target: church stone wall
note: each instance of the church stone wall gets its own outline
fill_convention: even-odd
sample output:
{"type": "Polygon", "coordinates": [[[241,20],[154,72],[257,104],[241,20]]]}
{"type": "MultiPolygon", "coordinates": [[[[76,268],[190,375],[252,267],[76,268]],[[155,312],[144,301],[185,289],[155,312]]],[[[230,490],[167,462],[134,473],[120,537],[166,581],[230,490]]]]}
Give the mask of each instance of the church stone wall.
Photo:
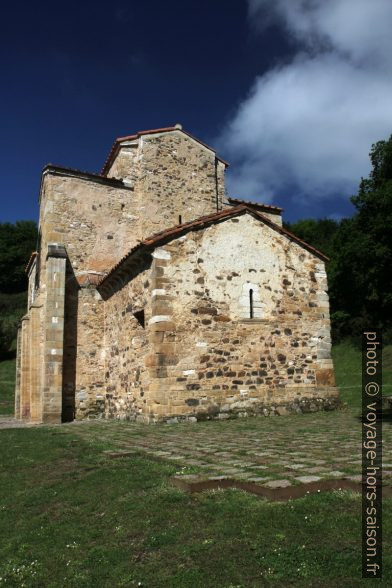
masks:
{"type": "Polygon", "coordinates": [[[141,221],[141,234],[145,237],[178,224],[187,222],[202,216],[214,213],[223,208],[225,200],[224,177],[225,165],[217,159],[214,152],[206,148],[180,131],[173,131],[159,134],[140,136],[135,147],[126,144],[120,150],[107,176],[121,178],[132,188],[139,203],[139,214],[141,221]]]}
{"type": "Polygon", "coordinates": [[[139,225],[139,218],[136,213],[137,205],[133,192],[126,188],[67,174],[62,172],[48,171],[44,175],[41,202],[40,222],[42,259],[41,264],[41,284],[45,271],[45,254],[49,243],[59,243],[64,244],[72,267],[76,275],[82,275],[89,271],[103,272],[108,270],[119,261],[140,238],[139,225]]]}
{"type": "Polygon", "coordinates": [[[117,291],[104,302],[104,315],[105,334],[101,344],[104,350],[105,364],[103,372],[106,397],[104,410],[106,418],[122,418],[144,420],[148,398],[149,375],[145,365],[145,359],[149,349],[148,330],[148,322],[151,312],[149,296],[150,274],[149,270],[141,266],[138,275],[117,291]],[[144,326],[139,322],[143,320],[140,311],[144,311],[144,326]]]}
{"type": "Polygon", "coordinates": [[[150,397],[150,419],[159,420],[165,414],[180,418],[227,418],[234,415],[285,413],[289,411],[306,411],[332,407],[338,402],[331,360],[327,286],[324,263],[301,247],[247,214],[184,236],[160,248],[158,288],[162,301],[161,306],[151,318],[151,327],[162,334],[158,344],[152,340],[152,355],[156,357],[158,382],[152,382],[150,397]],[[249,318],[249,289],[253,289],[254,319],[249,318]],[[159,392],[165,399],[166,407],[160,406],[159,392]]]}
{"type": "MultiPolygon", "coordinates": [[[[64,364],[67,368],[64,376],[65,390],[64,398],[68,398],[68,411],[72,410],[70,406],[73,395],[75,400],[75,418],[79,420],[87,418],[99,418],[104,416],[105,390],[104,370],[105,366],[105,351],[103,346],[104,336],[104,304],[100,295],[94,286],[85,285],[78,290],[76,314],[77,336],[75,337],[76,353],[71,347],[67,347],[68,357],[64,364]],[[75,390],[72,395],[70,388],[74,381],[75,390]]],[[[69,341],[65,338],[65,344],[69,341]]]]}
{"type": "Polygon", "coordinates": [[[107,174],[107,177],[121,179],[125,181],[128,187],[134,189],[139,170],[139,159],[138,140],[133,141],[127,141],[123,143],[107,174]]]}
{"type": "MultiPolygon", "coordinates": [[[[142,247],[137,258],[129,257],[119,269],[113,274],[109,293],[96,286],[102,276],[116,265],[137,243],[155,233],[222,210],[229,205],[224,188],[225,165],[211,151],[181,131],[174,131],[142,135],[121,145],[107,178],[51,166],[45,169],[41,186],[39,251],[30,270],[28,313],[22,321],[18,342],[16,413],[23,419],[40,422],[106,417],[135,419],[147,422],[169,419],[227,418],[235,415],[280,413],[331,407],[338,402],[331,360],[327,284],[323,261],[247,213],[186,234],[153,250],[142,247]]],[[[264,213],[280,225],[280,215],[264,213]]]]}

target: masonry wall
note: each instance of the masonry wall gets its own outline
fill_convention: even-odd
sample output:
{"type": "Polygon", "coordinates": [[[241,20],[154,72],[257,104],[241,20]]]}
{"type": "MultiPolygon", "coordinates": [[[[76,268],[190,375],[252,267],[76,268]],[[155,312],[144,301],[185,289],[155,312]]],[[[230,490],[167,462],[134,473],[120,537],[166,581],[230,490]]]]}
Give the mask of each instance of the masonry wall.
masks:
{"type": "Polygon", "coordinates": [[[140,157],[139,146],[139,140],[137,139],[132,141],[125,141],[122,145],[107,174],[107,177],[116,178],[125,180],[128,186],[134,189],[137,179],[139,171],[139,161],[140,157]]]}
{"type": "Polygon", "coordinates": [[[44,307],[42,298],[36,298],[33,303],[30,309],[29,331],[28,350],[30,357],[29,361],[30,371],[30,375],[29,384],[25,390],[30,399],[30,418],[32,422],[38,423],[42,421],[43,415],[42,392],[44,381],[44,333],[43,329],[44,317],[44,307]]]}
{"type": "Polygon", "coordinates": [[[200,231],[189,233],[161,248],[157,286],[163,298],[153,327],[162,334],[157,348],[152,340],[152,353],[161,365],[159,384],[150,394],[150,420],[156,420],[168,415],[181,418],[225,418],[236,415],[281,413],[331,408],[338,403],[330,354],[329,314],[326,275],[323,262],[295,243],[246,214],[200,231]],[[249,318],[249,289],[253,289],[254,319],[249,318]],[[167,405],[160,408],[159,389],[167,405]],[[170,348],[161,350],[165,341],[170,348]]]}
{"type": "Polygon", "coordinates": [[[136,200],[132,190],[123,187],[113,186],[93,180],[55,172],[45,172],[43,179],[43,186],[41,194],[40,222],[41,238],[41,250],[44,254],[41,260],[41,285],[45,274],[46,262],[44,258],[49,243],[60,243],[65,245],[69,260],[76,276],[81,276],[89,272],[103,272],[108,270],[120,260],[137,241],[140,236],[139,231],[136,200]]]}
{"type": "Polygon", "coordinates": [[[45,321],[44,316],[44,309],[45,299],[42,294],[36,297],[30,306],[29,311],[23,318],[18,332],[17,353],[17,373],[15,395],[15,417],[33,422],[41,422],[43,413],[42,398],[42,394],[44,378],[44,333],[43,326],[45,321]]]}
{"type": "Polygon", "coordinates": [[[158,134],[141,136],[136,142],[125,142],[108,173],[108,177],[117,177],[123,179],[134,191],[135,196],[139,203],[139,214],[141,222],[141,234],[145,237],[178,224],[180,215],[182,224],[202,216],[214,213],[223,208],[225,195],[224,180],[225,165],[217,159],[214,152],[206,148],[180,131],[174,131],[158,134]]]}
{"type": "Polygon", "coordinates": [[[105,417],[112,418],[145,420],[144,416],[147,409],[149,381],[149,374],[144,363],[149,349],[149,332],[148,323],[151,315],[150,292],[150,275],[149,264],[142,263],[136,270],[133,278],[120,288],[104,302],[104,312],[105,334],[103,344],[104,348],[105,364],[103,372],[105,384],[105,417]],[[144,327],[139,323],[143,319],[139,313],[144,310],[144,327]]]}
{"type": "MultiPolygon", "coordinates": [[[[44,173],[41,194],[40,225],[40,254],[30,272],[29,311],[22,323],[18,347],[18,415],[34,421],[58,422],[62,415],[65,420],[108,417],[153,421],[169,418],[225,418],[230,415],[308,410],[333,407],[337,400],[331,361],[327,286],[324,264],[318,258],[248,214],[188,234],[151,252],[150,262],[135,268],[125,281],[123,276],[110,295],[103,298],[96,286],[102,274],[109,270],[141,240],[160,230],[219,211],[228,205],[224,189],[224,164],[209,150],[180,131],[138,137],[122,146],[108,175],[123,178],[123,182],[50,167],[44,173]],[[65,253],[49,262],[46,256],[51,243],[65,244],[65,253]],[[144,310],[145,326],[140,325],[134,313],[144,310]],[[250,320],[250,296],[253,316],[250,320]]],[[[264,213],[277,223],[281,216],[264,213]]]]}
{"type": "Polygon", "coordinates": [[[27,314],[21,319],[20,334],[20,358],[19,403],[18,401],[19,414],[14,415],[18,418],[26,420],[30,420],[30,367],[31,363],[30,358],[30,320],[27,314]]]}
{"type": "MultiPolygon", "coordinates": [[[[67,257],[65,283],[64,318],[64,347],[60,366],[56,367],[61,384],[60,412],[64,421],[102,415],[104,411],[104,372],[99,360],[103,334],[103,322],[100,318],[96,300],[89,292],[88,287],[92,278],[97,278],[119,261],[139,239],[139,217],[135,214],[137,204],[132,190],[97,179],[78,176],[66,171],[49,170],[44,173],[41,194],[40,220],[41,242],[39,260],[40,275],[38,292],[34,292],[35,280],[35,264],[30,276],[29,287],[29,308],[34,295],[47,300],[47,264],[46,253],[50,243],[64,243],[67,257]]],[[[47,326],[43,317],[39,328],[47,330],[47,326]]],[[[46,369],[42,355],[41,360],[42,369],[46,369]]],[[[31,307],[27,316],[31,317],[33,312],[31,307]]],[[[33,339],[28,337],[29,344],[33,344],[33,339]]]]}
{"type": "Polygon", "coordinates": [[[20,407],[21,379],[21,366],[22,344],[22,327],[20,323],[17,332],[17,337],[16,360],[15,385],[15,399],[14,410],[15,418],[18,419],[21,417],[20,411],[20,407]]]}
{"type": "Polygon", "coordinates": [[[75,409],[75,419],[80,420],[87,418],[100,418],[104,417],[105,389],[104,373],[105,363],[104,336],[104,305],[101,297],[94,285],[85,285],[79,289],[77,303],[77,331],[75,367],[75,391],[74,395],[75,409]]]}
{"type": "MultiPolygon", "coordinates": [[[[44,299],[43,310],[39,323],[43,333],[43,355],[41,356],[42,378],[40,407],[41,411],[41,420],[46,423],[60,423],[62,418],[63,396],[63,367],[64,333],[65,292],[66,274],[66,253],[64,247],[56,245],[49,245],[45,266],[46,270],[45,284],[46,284],[44,299]]],[[[34,345],[36,330],[33,326],[33,335],[30,340],[30,344],[34,345]]],[[[34,315],[34,308],[30,308],[31,320],[34,315]]]]}
{"type": "MultiPolygon", "coordinates": [[[[43,418],[69,420],[117,413],[118,405],[117,400],[105,406],[105,356],[101,347],[104,334],[104,315],[98,294],[93,286],[102,274],[114,266],[140,239],[165,228],[182,222],[213,212],[222,207],[224,191],[224,165],[215,158],[215,154],[180,132],[140,138],[136,145],[123,148],[114,163],[111,174],[125,179],[125,183],[111,179],[101,178],[52,166],[44,171],[41,190],[40,213],[40,238],[39,255],[30,272],[28,312],[20,341],[19,397],[18,412],[24,418],[38,421],[43,418]],[[63,334],[56,333],[56,345],[50,347],[51,337],[47,331],[55,329],[52,308],[48,308],[48,263],[46,253],[52,243],[64,245],[67,257],[64,290],[63,334]],[[35,301],[38,297],[43,310],[35,310],[35,301]],[[52,382],[49,386],[50,370],[54,370],[52,382]],[[57,345],[63,335],[61,353],[57,345]]],[[[122,388],[128,377],[122,374],[120,379],[122,388]]],[[[137,360],[137,354],[130,359],[132,366],[137,360]]]]}

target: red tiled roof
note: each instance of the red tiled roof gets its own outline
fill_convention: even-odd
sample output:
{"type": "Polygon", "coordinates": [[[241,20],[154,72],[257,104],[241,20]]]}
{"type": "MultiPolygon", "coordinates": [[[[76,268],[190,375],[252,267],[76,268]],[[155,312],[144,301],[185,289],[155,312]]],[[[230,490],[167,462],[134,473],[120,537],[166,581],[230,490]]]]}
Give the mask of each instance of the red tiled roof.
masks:
{"type": "Polygon", "coordinates": [[[201,228],[206,225],[243,214],[247,212],[258,218],[270,227],[292,240],[323,260],[327,261],[329,258],[321,252],[296,236],[286,229],[278,225],[258,211],[246,204],[242,204],[235,207],[226,209],[216,213],[198,218],[190,222],[174,226],[170,228],[154,234],[138,243],[119,261],[99,283],[98,287],[104,284],[105,281],[119,269],[122,264],[136,252],[144,248],[154,248],[162,242],[176,238],[184,232],[189,230],[201,228]]]}
{"type": "Polygon", "coordinates": [[[238,205],[239,204],[246,204],[250,206],[254,206],[258,208],[262,209],[268,212],[275,213],[273,212],[279,213],[283,212],[283,209],[279,207],[272,205],[251,201],[240,199],[231,197],[227,197],[230,204],[231,203],[238,205]]]}
{"type": "Polygon", "coordinates": [[[215,150],[210,147],[199,139],[195,137],[188,132],[184,130],[181,126],[174,126],[170,127],[165,127],[156,129],[140,131],[135,134],[117,138],[114,143],[108,156],[100,173],[101,175],[105,175],[108,171],[113,161],[119,150],[121,142],[127,141],[134,140],[141,136],[174,131],[180,131],[199,143],[211,151],[215,153],[217,159],[219,160],[227,166],[229,165],[228,163],[216,154],[215,150]]]}
{"type": "Polygon", "coordinates": [[[29,259],[27,264],[25,268],[25,273],[28,273],[30,269],[38,254],[38,253],[39,252],[35,251],[33,252],[32,252],[29,259]]]}

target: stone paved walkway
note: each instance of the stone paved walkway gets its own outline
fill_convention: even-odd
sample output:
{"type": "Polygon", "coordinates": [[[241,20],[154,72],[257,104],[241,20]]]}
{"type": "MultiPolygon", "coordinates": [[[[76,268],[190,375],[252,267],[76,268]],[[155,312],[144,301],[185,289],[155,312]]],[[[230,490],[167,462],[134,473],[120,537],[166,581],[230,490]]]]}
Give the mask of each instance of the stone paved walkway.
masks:
{"type": "MultiPolygon", "coordinates": [[[[168,461],[177,465],[177,474],[191,479],[218,479],[227,478],[250,481],[272,488],[284,487],[330,479],[347,479],[357,482],[361,481],[361,424],[355,411],[337,411],[329,413],[320,413],[283,417],[260,417],[227,421],[190,424],[145,426],[129,423],[97,422],[85,427],[75,428],[83,437],[99,435],[110,442],[111,451],[136,451],[156,459],[168,461]]],[[[383,428],[383,443],[384,485],[392,485],[392,423],[386,422],[383,428]]]]}

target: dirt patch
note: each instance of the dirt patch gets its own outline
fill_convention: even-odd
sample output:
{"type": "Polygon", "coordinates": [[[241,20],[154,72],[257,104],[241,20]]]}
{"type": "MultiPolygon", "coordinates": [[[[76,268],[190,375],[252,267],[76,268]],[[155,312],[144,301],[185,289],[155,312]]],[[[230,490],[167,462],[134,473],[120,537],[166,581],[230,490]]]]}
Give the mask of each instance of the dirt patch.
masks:
{"type": "MultiPolygon", "coordinates": [[[[174,486],[182,490],[190,493],[201,492],[205,490],[234,488],[243,490],[268,499],[274,501],[284,501],[301,498],[305,495],[320,492],[336,490],[350,490],[359,493],[362,491],[362,484],[357,482],[343,479],[339,480],[322,480],[315,482],[282,488],[277,488],[273,489],[264,487],[255,483],[230,479],[190,481],[185,480],[178,476],[170,479],[174,486]]],[[[392,487],[383,487],[383,497],[387,498],[392,497],[392,487]]]]}
{"type": "Polygon", "coordinates": [[[0,429],[19,428],[26,428],[34,426],[38,426],[36,425],[31,423],[27,423],[23,421],[17,420],[13,417],[10,415],[0,415],[0,429]]]}
{"type": "Polygon", "coordinates": [[[125,457],[133,457],[137,456],[137,452],[133,451],[123,450],[119,450],[115,451],[111,450],[106,450],[102,453],[108,457],[113,459],[125,457]]]}

